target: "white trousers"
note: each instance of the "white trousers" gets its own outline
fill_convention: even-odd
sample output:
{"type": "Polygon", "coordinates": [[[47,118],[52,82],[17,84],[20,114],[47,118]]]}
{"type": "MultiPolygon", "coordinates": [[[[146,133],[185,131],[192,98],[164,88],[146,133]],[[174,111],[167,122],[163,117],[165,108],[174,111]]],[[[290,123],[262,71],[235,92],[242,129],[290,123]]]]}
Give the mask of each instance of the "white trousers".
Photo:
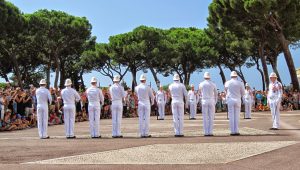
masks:
{"type": "Polygon", "coordinates": [[[175,102],[173,103],[172,101],[172,109],[173,119],[175,135],[183,135],[183,128],[184,112],[184,103],[175,102]]]}
{"type": "Polygon", "coordinates": [[[39,137],[42,138],[46,138],[48,135],[47,136],[48,120],[48,106],[47,104],[45,105],[37,105],[37,121],[39,137]]]}
{"type": "Polygon", "coordinates": [[[123,110],[123,106],[122,103],[112,103],[111,107],[112,117],[112,136],[121,136],[121,123],[123,110]]]}
{"type": "Polygon", "coordinates": [[[5,112],[4,105],[0,105],[1,107],[0,106],[1,112],[1,118],[3,121],[5,112]]]}
{"type": "Polygon", "coordinates": [[[203,122],[203,126],[204,134],[207,135],[212,135],[213,133],[214,118],[215,112],[215,102],[213,101],[202,101],[202,106],[203,122]]]}
{"type": "Polygon", "coordinates": [[[189,104],[190,116],[190,118],[195,118],[197,110],[197,103],[195,102],[191,102],[190,100],[189,104]]]}
{"type": "Polygon", "coordinates": [[[64,113],[64,121],[65,131],[66,137],[73,137],[74,135],[75,116],[76,112],[75,114],[76,110],[75,105],[66,105],[66,103],[63,107],[64,113]]]}
{"type": "Polygon", "coordinates": [[[232,134],[239,133],[239,121],[240,117],[241,103],[240,99],[234,100],[236,99],[229,99],[228,102],[228,112],[229,116],[230,128],[232,134]]]}
{"type": "Polygon", "coordinates": [[[251,112],[252,102],[249,100],[245,100],[244,105],[245,103],[245,118],[251,118],[251,112]]]}
{"type": "Polygon", "coordinates": [[[273,123],[272,127],[275,128],[279,128],[280,116],[280,103],[278,103],[275,101],[270,101],[270,108],[272,116],[273,123]]]}
{"type": "Polygon", "coordinates": [[[150,115],[151,109],[150,103],[145,103],[139,102],[138,105],[139,124],[139,129],[141,137],[142,136],[148,136],[149,134],[150,115]]]}
{"type": "Polygon", "coordinates": [[[158,109],[159,117],[160,119],[164,119],[165,115],[165,103],[163,102],[158,102],[157,106],[158,104],[158,109]]]}
{"type": "Polygon", "coordinates": [[[101,109],[99,105],[93,105],[89,104],[88,108],[89,114],[89,119],[90,131],[91,137],[99,137],[100,135],[99,129],[100,125],[100,117],[101,109]]]}

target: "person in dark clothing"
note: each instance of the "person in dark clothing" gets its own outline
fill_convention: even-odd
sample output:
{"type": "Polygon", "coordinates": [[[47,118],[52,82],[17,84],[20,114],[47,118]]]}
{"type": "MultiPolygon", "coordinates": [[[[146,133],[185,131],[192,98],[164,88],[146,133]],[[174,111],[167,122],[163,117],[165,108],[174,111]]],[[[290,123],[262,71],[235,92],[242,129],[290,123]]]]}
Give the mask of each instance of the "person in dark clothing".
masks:
{"type": "Polygon", "coordinates": [[[17,94],[14,99],[17,105],[17,114],[20,114],[21,116],[25,116],[25,108],[24,99],[26,96],[25,92],[24,94],[19,88],[17,91],[17,94]]]}

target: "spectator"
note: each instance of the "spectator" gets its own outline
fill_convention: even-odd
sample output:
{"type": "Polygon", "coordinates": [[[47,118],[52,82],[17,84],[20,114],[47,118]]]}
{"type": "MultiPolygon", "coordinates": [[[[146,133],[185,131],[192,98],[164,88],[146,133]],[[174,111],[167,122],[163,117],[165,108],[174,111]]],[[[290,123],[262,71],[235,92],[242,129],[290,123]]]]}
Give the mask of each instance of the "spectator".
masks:
{"type": "Polygon", "coordinates": [[[16,104],[16,113],[22,115],[20,116],[24,116],[25,114],[25,109],[24,98],[26,97],[26,93],[25,93],[19,88],[17,88],[16,95],[14,99],[14,100],[16,104]]]}
{"type": "Polygon", "coordinates": [[[61,121],[57,115],[57,113],[55,111],[55,106],[51,106],[49,110],[49,125],[56,125],[61,123],[61,121]]]}
{"type": "Polygon", "coordinates": [[[33,112],[32,109],[33,111],[32,106],[32,98],[30,93],[28,92],[30,91],[26,91],[23,93],[25,93],[23,101],[25,110],[25,114],[27,118],[29,114],[33,112]]]}
{"type": "Polygon", "coordinates": [[[37,110],[37,102],[36,93],[36,89],[34,89],[36,88],[32,89],[31,93],[31,97],[32,101],[31,99],[32,105],[32,113],[35,113],[37,110]]]}
{"type": "Polygon", "coordinates": [[[31,127],[36,127],[37,123],[36,116],[35,118],[34,114],[29,114],[29,117],[27,118],[28,122],[28,126],[31,127]]]}
{"type": "Polygon", "coordinates": [[[2,119],[2,109],[3,107],[2,108],[3,104],[2,100],[3,92],[0,88],[0,119],[2,119]]]}
{"type": "Polygon", "coordinates": [[[104,97],[103,112],[103,116],[100,118],[110,118],[111,116],[110,111],[111,99],[108,92],[104,90],[103,89],[104,97]]]}
{"type": "Polygon", "coordinates": [[[2,130],[9,130],[11,126],[11,110],[8,109],[5,113],[4,120],[2,122],[2,130]]]}
{"type": "Polygon", "coordinates": [[[257,105],[261,104],[263,97],[263,96],[261,92],[262,91],[257,91],[256,96],[255,94],[256,98],[256,104],[257,102],[256,106],[257,105]]]}

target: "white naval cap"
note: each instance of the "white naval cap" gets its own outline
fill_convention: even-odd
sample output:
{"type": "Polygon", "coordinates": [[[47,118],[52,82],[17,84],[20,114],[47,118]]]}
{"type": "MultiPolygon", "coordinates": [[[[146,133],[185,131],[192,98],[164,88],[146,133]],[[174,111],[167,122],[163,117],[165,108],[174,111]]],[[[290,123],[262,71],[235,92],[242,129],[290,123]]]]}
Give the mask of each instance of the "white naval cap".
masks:
{"type": "Polygon", "coordinates": [[[96,77],[92,77],[91,82],[92,83],[96,83],[97,81],[96,77]]]}
{"type": "Polygon", "coordinates": [[[269,77],[271,78],[272,77],[278,78],[277,77],[276,73],[272,72],[269,77]]]}
{"type": "Polygon", "coordinates": [[[43,85],[47,84],[45,79],[41,79],[39,84],[42,85],[43,85]]]}
{"type": "Polygon", "coordinates": [[[238,76],[236,72],[237,71],[232,71],[230,76],[233,77],[237,77],[238,76]]]}
{"type": "Polygon", "coordinates": [[[204,78],[210,79],[210,73],[209,72],[205,72],[204,74],[204,78]]]}
{"type": "Polygon", "coordinates": [[[120,81],[120,77],[121,76],[118,75],[114,76],[113,81],[115,82],[119,82],[120,81]]]}
{"type": "Polygon", "coordinates": [[[173,76],[173,80],[176,81],[180,80],[179,76],[180,75],[176,74],[173,76]]]}
{"type": "Polygon", "coordinates": [[[65,86],[69,86],[73,84],[72,83],[71,79],[66,79],[65,82],[65,86]]]}
{"type": "Polygon", "coordinates": [[[140,81],[145,80],[146,80],[146,77],[143,73],[140,77],[140,81]]]}

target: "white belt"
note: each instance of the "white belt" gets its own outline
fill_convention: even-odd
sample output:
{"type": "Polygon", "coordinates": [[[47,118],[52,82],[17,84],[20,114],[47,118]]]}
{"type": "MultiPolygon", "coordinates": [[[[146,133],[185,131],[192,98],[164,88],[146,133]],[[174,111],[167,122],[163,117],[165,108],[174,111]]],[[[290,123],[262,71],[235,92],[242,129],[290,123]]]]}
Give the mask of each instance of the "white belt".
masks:
{"type": "Polygon", "coordinates": [[[64,103],[64,105],[75,105],[75,103],[64,103]]]}
{"type": "Polygon", "coordinates": [[[48,103],[40,103],[36,105],[40,106],[38,105],[42,106],[47,105],[48,107],[48,103]]]}
{"type": "Polygon", "coordinates": [[[122,104],[122,100],[114,100],[113,99],[112,104],[122,104]]]}
{"type": "Polygon", "coordinates": [[[89,102],[89,105],[98,105],[96,106],[100,105],[100,102],[96,102],[98,101],[94,102],[89,102]]]}
{"type": "Polygon", "coordinates": [[[101,102],[99,101],[91,101],[88,103],[93,104],[97,104],[101,102]]]}

